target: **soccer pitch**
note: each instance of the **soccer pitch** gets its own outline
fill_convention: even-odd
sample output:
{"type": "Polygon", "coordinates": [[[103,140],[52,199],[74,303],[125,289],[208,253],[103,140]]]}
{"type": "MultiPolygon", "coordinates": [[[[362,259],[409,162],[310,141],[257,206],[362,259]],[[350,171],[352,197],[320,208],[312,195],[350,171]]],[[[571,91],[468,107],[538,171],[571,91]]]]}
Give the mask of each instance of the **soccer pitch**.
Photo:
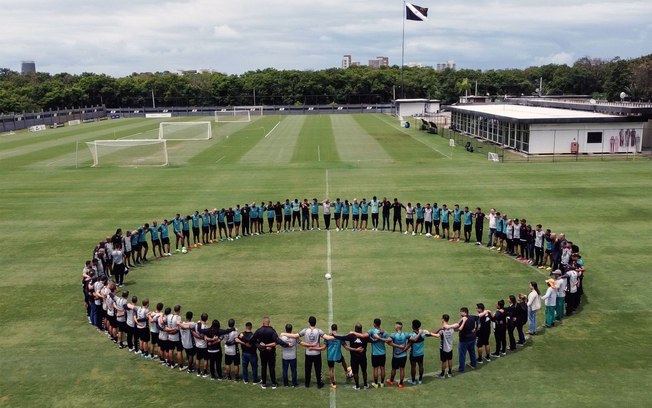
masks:
{"type": "MultiPolygon", "coordinates": [[[[249,123],[212,123],[212,140],[168,142],[169,167],[90,167],[91,159],[84,142],[100,139],[158,138],[158,119],[124,119],[40,132],[0,136],[0,224],[5,235],[0,246],[2,271],[0,307],[2,377],[0,381],[0,406],[111,406],[141,404],[168,406],[361,406],[399,405],[490,406],[521,404],[532,406],[646,406],[652,398],[652,360],[645,349],[652,337],[649,301],[652,285],[649,278],[652,231],[652,164],[649,160],[564,163],[491,163],[484,154],[465,152],[462,145],[451,149],[443,138],[400,127],[397,120],[385,115],[254,116],[249,123]],[[426,379],[422,386],[356,391],[344,386],[341,369],[336,369],[338,390],[306,388],[271,390],[227,381],[217,382],[162,367],[119,349],[87,323],[80,284],[81,270],[96,243],[120,227],[124,230],[199,210],[288,199],[369,199],[373,196],[403,201],[481,207],[486,214],[491,207],[565,234],[580,247],[587,269],[581,312],[529,340],[527,347],[451,379],[439,380],[432,374],[439,371],[438,339],[426,339],[426,379]]],[[[328,332],[329,296],[324,274],[332,264],[332,313],[340,332],[347,332],[359,321],[367,331],[375,317],[381,317],[384,329],[391,332],[395,321],[421,320],[427,329],[435,329],[443,312],[457,319],[459,307],[484,302],[492,311],[497,300],[528,291],[528,281],[537,280],[542,288],[545,277],[536,269],[474,245],[382,232],[321,231],[261,235],[208,246],[132,269],[124,286],[134,294],[170,306],[178,302],[197,317],[203,312],[223,323],[234,317],[241,331],[248,320],[258,328],[263,315],[269,315],[277,332],[289,321],[298,332],[314,314],[321,329],[328,332]]],[[[299,351],[299,384],[303,378],[303,358],[299,351]]],[[[280,382],[280,350],[277,354],[277,376],[280,382]]]]}

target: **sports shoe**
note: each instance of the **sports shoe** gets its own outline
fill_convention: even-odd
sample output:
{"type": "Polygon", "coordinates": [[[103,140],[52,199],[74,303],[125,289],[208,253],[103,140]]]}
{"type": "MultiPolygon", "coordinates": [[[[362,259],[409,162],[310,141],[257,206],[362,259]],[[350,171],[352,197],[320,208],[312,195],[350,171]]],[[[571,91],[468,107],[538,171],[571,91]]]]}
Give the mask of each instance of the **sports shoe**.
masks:
{"type": "Polygon", "coordinates": [[[506,356],[507,354],[505,352],[501,352],[500,355],[502,357],[506,356]]]}
{"type": "Polygon", "coordinates": [[[186,365],[183,365],[179,366],[179,371],[189,370],[188,369],[188,367],[184,366],[186,365]]]}
{"type": "Polygon", "coordinates": [[[411,379],[407,379],[409,380],[406,380],[406,382],[412,385],[415,385],[416,383],[417,382],[411,379]]]}
{"type": "Polygon", "coordinates": [[[457,238],[457,242],[460,242],[462,240],[459,238],[457,238]]]}
{"type": "Polygon", "coordinates": [[[372,382],[372,387],[375,388],[379,388],[380,386],[379,384],[374,382],[373,384],[372,382]]]}
{"type": "Polygon", "coordinates": [[[244,382],[243,380],[243,384],[249,384],[249,381],[245,380],[244,382]]]}
{"type": "Polygon", "coordinates": [[[399,389],[403,389],[404,387],[405,386],[401,383],[399,383],[398,386],[399,389]]]}
{"type": "Polygon", "coordinates": [[[355,385],[351,387],[353,388],[353,389],[357,391],[361,390],[362,388],[358,386],[355,385]]]}
{"type": "Polygon", "coordinates": [[[277,389],[278,385],[279,384],[273,383],[271,387],[273,389],[277,389]]]}
{"type": "Polygon", "coordinates": [[[453,242],[456,240],[452,238],[448,240],[450,241],[448,242],[453,242]]]}
{"type": "Polygon", "coordinates": [[[447,376],[448,378],[452,378],[453,377],[452,372],[448,372],[447,376]]]}
{"type": "Polygon", "coordinates": [[[491,356],[494,357],[499,358],[500,356],[500,354],[498,353],[492,353],[491,356]]]}
{"type": "Polygon", "coordinates": [[[333,383],[329,386],[333,389],[336,389],[337,387],[337,385],[333,383]]]}
{"type": "Polygon", "coordinates": [[[336,231],[339,232],[340,230],[340,228],[336,228],[336,231]]]}
{"type": "Polygon", "coordinates": [[[260,383],[262,384],[260,385],[262,389],[266,389],[267,387],[267,385],[265,384],[260,383]]]}
{"type": "Polygon", "coordinates": [[[438,378],[443,379],[447,378],[446,377],[446,374],[444,373],[440,373],[438,376],[438,378]]]}
{"type": "Polygon", "coordinates": [[[405,230],[404,235],[407,235],[408,233],[408,231],[406,231],[405,230]]]}
{"type": "Polygon", "coordinates": [[[395,382],[390,379],[387,379],[386,382],[389,386],[394,386],[395,382]]]}
{"type": "Polygon", "coordinates": [[[422,380],[418,380],[418,384],[421,385],[422,385],[423,381],[422,380]]]}
{"type": "Polygon", "coordinates": [[[412,235],[413,236],[417,235],[416,234],[413,230],[412,235]]]}

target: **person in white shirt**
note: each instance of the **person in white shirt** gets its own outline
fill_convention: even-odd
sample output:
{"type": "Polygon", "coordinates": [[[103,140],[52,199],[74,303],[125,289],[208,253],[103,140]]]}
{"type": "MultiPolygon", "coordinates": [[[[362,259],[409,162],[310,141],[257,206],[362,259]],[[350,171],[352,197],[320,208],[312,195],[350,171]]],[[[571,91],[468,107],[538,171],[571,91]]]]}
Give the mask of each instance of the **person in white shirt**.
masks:
{"type": "Polygon", "coordinates": [[[489,224],[489,231],[487,247],[491,247],[491,248],[495,247],[494,240],[494,236],[496,232],[496,226],[497,222],[496,209],[492,208],[489,215],[488,214],[489,224]]]}
{"type": "Polygon", "coordinates": [[[565,299],[566,293],[567,283],[566,279],[562,277],[562,273],[560,270],[556,270],[552,273],[555,277],[555,283],[557,287],[556,310],[556,320],[561,321],[563,317],[564,311],[565,299]]]}
{"type": "Polygon", "coordinates": [[[541,306],[541,301],[540,292],[538,288],[538,284],[534,281],[530,282],[530,288],[531,290],[528,296],[527,304],[528,308],[528,314],[529,330],[528,334],[532,335],[536,335],[536,320],[537,314],[541,306]]]}

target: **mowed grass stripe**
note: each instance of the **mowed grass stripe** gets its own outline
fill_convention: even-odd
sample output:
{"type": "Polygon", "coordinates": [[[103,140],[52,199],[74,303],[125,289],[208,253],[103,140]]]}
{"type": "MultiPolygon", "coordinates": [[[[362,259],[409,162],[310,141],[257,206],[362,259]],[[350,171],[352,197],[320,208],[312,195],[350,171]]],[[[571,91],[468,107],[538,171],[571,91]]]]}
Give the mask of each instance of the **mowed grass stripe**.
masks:
{"type": "Polygon", "coordinates": [[[300,133],[294,151],[292,162],[298,163],[303,162],[311,163],[318,162],[330,162],[339,161],[339,157],[336,146],[333,134],[330,117],[326,115],[312,115],[307,116],[300,133]]]}
{"type": "Polygon", "coordinates": [[[364,115],[340,115],[330,115],[334,139],[337,146],[337,152],[342,161],[354,162],[363,161],[367,162],[380,161],[386,162],[391,161],[392,157],[386,152],[384,148],[359,125],[355,117],[364,115]]]}
{"type": "Polygon", "coordinates": [[[434,158],[446,158],[440,154],[435,152],[413,138],[409,135],[392,126],[384,121],[379,119],[378,115],[355,115],[354,117],[357,124],[372,138],[396,161],[410,161],[417,162],[428,161],[434,158]]]}
{"type": "Polygon", "coordinates": [[[276,121],[270,124],[267,131],[263,137],[259,139],[257,144],[254,146],[241,157],[240,162],[250,164],[283,164],[290,163],[300,132],[307,117],[296,115],[281,117],[275,117],[276,121]]]}
{"type": "Polygon", "coordinates": [[[217,143],[197,154],[188,160],[189,163],[198,165],[231,164],[235,163],[264,137],[267,132],[276,124],[279,119],[274,116],[265,116],[244,125],[241,123],[230,123],[225,125],[219,124],[213,127],[213,138],[217,140],[217,143]]]}

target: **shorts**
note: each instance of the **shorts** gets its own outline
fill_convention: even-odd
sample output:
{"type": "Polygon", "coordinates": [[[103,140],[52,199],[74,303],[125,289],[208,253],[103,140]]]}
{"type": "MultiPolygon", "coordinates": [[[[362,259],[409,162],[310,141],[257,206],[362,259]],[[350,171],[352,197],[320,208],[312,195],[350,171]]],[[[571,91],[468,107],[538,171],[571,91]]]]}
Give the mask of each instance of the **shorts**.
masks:
{"type": "Polygon", "coordinates": [[[149,246],[147,242],[146,241],[142,241],[144,242],[139,243],[140,247],[147,249],[149,248],[149,246]]]}
{"type": "Polygon", "coordinates": [[[189,237],[190,233],[189,234],[189,230],[184,230],[182,231],[183,237],[187,237],[185,238],[189,237]]]}
{"type": "Polygon", "coordinates": [[[137,328],[137,335],[139,339],[140,340],[147,343],[148,342],[150,341],[150,332],[148,328],[146,327],[142,328],[137,328]]]}
{"type": "Polygon", "coordinates": [[[166,339],[161,339],[159,338],[157,343],[160,349],[160,350],[164,351],[164,352],[169,350],[170,345],[168,340],[166,339]]]}
{"type": "Polygon", "coordinates": [[[344,219],[348,220],[350,217],[350,215],[348,214],[343,214],[342,219],[344,219]]]}
{"type": "Polygon", "coordinates": [[[117,322],[116,317],[114,314],[113,316],[109,315],[108,314],[107,318],[111,327],[117,327],[117,322]]]}
{"type": "Polygon", "coordinates": [[[241,224],[241,222],[239,221],[234,221],[234,225],[237,227],[239,227],[241,224]]]}
{"type": "Polygon", "coordinates": [[[199,360],[207,360],[208,358],[208,352],[207,348],[196,348],[198,347],[195,348],[196,354],[196,358],[199,360]]]}
{"type": "Polygon", "coordinates": [[[129,258],[131,254],[132,251],[125,251],[124,253],[124,257],[127,258],[129,258]]]}
{"type": "Polygon", "coordinates": [[[193,357],[196,353],[194,348],[184,348],[184,352],[185,351],[187,356],[189,357],[193,357]]]}
{"type": "Polygon", "coordinates": [[[406,218],[406,226],[409,225],[414,225],[414,219],[412,218],[406,218]]]}
{"type": "Polygon", "coordinates": [[[222,229],[226,229],[226,223],[224,222],[219,222],[218,225],[219,228],[222,229]]]}
{"type": "Polygon", "coordinates": [[[376,368],[377,367],[382,367],[384,368],[386,364],[386,355],[382,354],[384,355],[372,355],[372,367],[376,368]]]}
{"type": "Polygon", "coordinates": [[[368,219],[368,214],[362,214],[361,216],[361,220],[363,221],[367,221],[368,219]]]}
{"type": "Polygon", "coordinates": [[[224,361],[227,366],[232,364],[239,367],[241,358],[239,353],[238,353],[234,355],[226,355],[225,353],[225,359],[224,361]]]}
{"type": "Polygon", "coordinates": [[[453,224],[453,231],[460,231],[461,227],[461,221],[454,221],[453,224]]]}
{"type": "Polygon", "coordinates": [[[334,215],[334,219],[337,220],[339,220],[341,218],[341,214],[339,213],[335,213],[334,215]]]}
{"type": "Polygon", "coordinates": [[[193,234],[194,235],[199,235],[199,227],[194,227],[192,228],[193,234]]]}
{"type": "Polygon", "coordinates": [[[419,356],[416,356],[410,355],[410,362],[413,364],[420,363],[418,364],[423,364],[424,357],[423,355],[419,356]]]}
{"type": "Polygon", "coordinates": [[[359,219],[359,214],[353,214],[352,216],[352,220],[354,221],[358,221],[359,219]]]}
{"type": "Polygon", "coordinates": [[[416,223],[417,225],[422,224],[424,223],[424,219],[423,218],[419,219],[419,217],[416,221],[416,223]]]}
{"type": "Polygon", "coordinates": [[[209,227],[207,226],[202,226],[202,232],[205,233],[209,231],[209,227]]]}
{"type": "Polygon", "coordinates": [[[158,345],[159,341],[159,333],[157,332],[151,332],[150,330],[151,342],[154,345],[158,345]]]}
{"type": "Polygon", "coordinates": [[[180,352],[183,351],[183,347],[181,341],[179,340],[168,340],[168,344],[169,346],[168,350],[173,351],[175,350],[180,352]]]}
{"type": "Polygon", "coordinates": [[[275,217],[276,221],[276,222],[281,223],[282,221],[282,216],[277,216],[275,217]]]}
{"type": "Polygon", "coordinates": [[[311,219],[314,220],[318,220],[318,214],[311,214],[311,219]]]}
{"type": "Polygon", "coordinates": [[[486,331],[479,331],[477,334],[476,346],[479,348],[483,346],[487,346],[489,345],[490,331],[488,330],[486,331]]]}
{"type": "Polygon", "coordinates": [[[152,247],[161,246],[161,242],[160,239],[155,239],[157,240],[152,240],[152,247]]]}
{"type": "Polygon", "coordinates": [[[120,332],[125,333],[127,332],[127,326],[126,321],[117,321],[117,325],[120,332]]]}
{"type": "Polygon", "coordinates": [[[327,362],[329,368],[334,368],[335,364],[337,363],[341,363],[345,360],[344,359],[342,356],[340,359],[335,361],[329,360],[327,362]]]}
{"type": "Polygon", "coordinates": [[[232,222],[227,222],[227,227],[230,229],[232,229],[234,225],[234,223],[232,222]]]}
{"type": "Polygon", "coordinates": [[[452,350],[448,352],[444,351],[440,349],[440,361],[443,362],[451,361],[453,358],[453,354],[452,350]]]}
{"type": "Polygon", "coordinates": [[[169,237],[164,237],[166,238],[162,238],[162,244],[165,245],[170,245],[170,241],[169,237]]]}
{"type": "Polygon", "coordinates": [[[449,223],[447,222],[442,222],[442,229],[448,230],[449,228],[449,223]]]}
{"type": "Polygon", "coordinates": [[[546,254],[550,255],[552,254],[552,250],[546,249],[545,252],[546,254]]]}
{"type": "Polygon", "coordinates": [[[472,229],[472,225],[470,224],[465,224],[464,227],[464,231],[467,232],[471,232],[472,229]]]}
{"type": "Polygon", "coordinates": [[[210,232],[211,231],[216,231],[217,227],[215,224],[213,224],[209,225],[210,232]]]}
{"type": "Polygon", "coordinates": [[[403,357],[393,357],[392,360],[392,369],[395,370],[400,368],[404,368],[406,364],[407,360],[407,356],[403,357]]]}

